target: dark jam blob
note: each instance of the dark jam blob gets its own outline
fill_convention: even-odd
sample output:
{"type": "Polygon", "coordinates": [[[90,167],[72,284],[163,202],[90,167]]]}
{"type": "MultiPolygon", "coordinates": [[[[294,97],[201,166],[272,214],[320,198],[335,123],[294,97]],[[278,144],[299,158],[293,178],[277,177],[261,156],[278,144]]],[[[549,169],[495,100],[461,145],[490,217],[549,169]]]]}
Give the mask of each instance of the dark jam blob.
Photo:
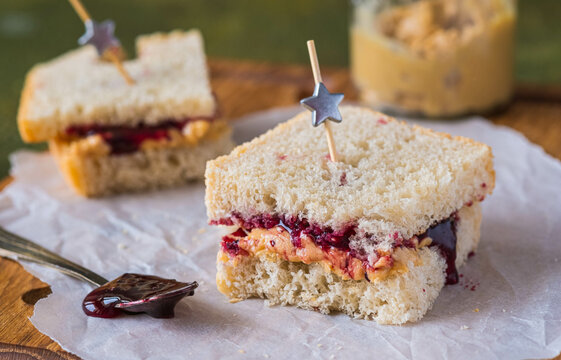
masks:
{"type": "Polygon", "coordinates": [[[347,173],[345,172],[343,172],[340,177],[340,181],[339,185],[342,186],[347,185],[348,182],[347,177],[347,173]]]}
{"type": "Polygon", "coordinates": [[[419,240],[429,237],[432,239],[431,246],[437,246],[446,260],[447,267],[446,268],[446,284],[449,285],[458,283],[459,278],[455,264],[456,256],[456,246],[457,242],[456,229],[456,225],[457,217],[454,215],[448,219],[432,226],[423,234],[419,236],[419,240]]]}
{"type": "Polygon", "coordinates": [[[238,228],[236,231],[231,234],[232,236],[239,237],[244,237],[248,234],[241,228],[238,228]]]}
{"type": "Polygon", "coordinates": [[[111,154],[124,154],[138,151],[142,143],[147,140],[170,140],[169,131],[174,129],[181,131],[189,121],[204,120],[210,121],[211,117],[205,118],[198,117],[196,118],[187,118],[180,120],[167,120],[155,125],[147,125],[142,123],[136,126],[92,125],[79,125],[71,126],[66,129],[66,135],[73,137],[85,137],[93,135],[98,135],[111,147],[111,154]]]}
{"type": "Polygon", "coordinates": [[[221,247],[223,251],[227,253],[231,256],[244,255],[249,255],[245,250],[240,248],[238,244],[239,242],[238,237],[245,237],[246,233],[241,229],[239,229],[237,231],[229,235],[222,237],[221,247]],[[240,230],[244,233],[240,233],[240,230]],[[238,233],[238,235],[234,234],[238,233]]]}
{"type": "Polygon", "coordinates": [[[118,278],[107,283],[89,293],[84,299],[82,305],[83,311],[89,316],[105,318],[111,318],[116,317],[123,313],[145,313],[156,318],[170,318],[174,316],[174,307],[184,296],[192,296],[198,286],[197,282],[185,283],[148,275],[126,273],[118,278]]]}

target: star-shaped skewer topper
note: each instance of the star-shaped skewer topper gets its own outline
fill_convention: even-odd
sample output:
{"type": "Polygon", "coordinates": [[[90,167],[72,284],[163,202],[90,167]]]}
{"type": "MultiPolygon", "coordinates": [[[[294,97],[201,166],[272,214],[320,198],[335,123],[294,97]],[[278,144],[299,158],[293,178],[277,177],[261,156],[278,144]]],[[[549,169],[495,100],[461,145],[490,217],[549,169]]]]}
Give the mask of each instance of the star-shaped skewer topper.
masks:
{"type": "Polygon", "coordinates": [[[99,23],[91,19],[84,22],[86,32],[79,38],[78,43],[81,45],[85,45],[89,44],[95,47],[100,57],[103,56],[106,51],[112,48],[119,48],[121,45],[118,39],[114,36],[115,26],[114,21],[108,20],[99,23]]]}
{"type": "Polygon", "coordinates": [[[124,67],[121,60],[120,55],[123,55],[120,42],[114,35],[115,25],[113,21],[109,20],[99,23],[93,20],[83,5],[80,0],[68,0],[85,25],[86,30],[84,34],[79,38],[78,43],[81,45],[93,45],[97,50],[99,57],[111,61],[128,84],[132,86],[135,82],[124,67]]]}
{"type": "Polygon", "coordinates": [[[313,96],[301,100],[300,103],[306,108],[312,112],[312,123],[315,128],[328,120],[330,120],[338,123],[342,121],[342,117],[339,111],[338,106],[344,97],[344,94],[338,93],[330,93],[323,83],[321,81],[315,85],[313,96]]]}
{"type": "Polygon", "coordinates": [[[301,100],[300,102],[304,107],[312,112],[312,123],[315,128],[323,123],[325,131],[331,161],[337,162],[338,160],[334,139],[329,124],[326,120],[330,120],[338,123],[342,121],[342,117],[338,107],[339,104],[343,99],[345,95],[337,93],[331,94],[323,84],[321,75],[314,41],[310,39],[307,43],[315,84],[313,96],[301,100]]]}

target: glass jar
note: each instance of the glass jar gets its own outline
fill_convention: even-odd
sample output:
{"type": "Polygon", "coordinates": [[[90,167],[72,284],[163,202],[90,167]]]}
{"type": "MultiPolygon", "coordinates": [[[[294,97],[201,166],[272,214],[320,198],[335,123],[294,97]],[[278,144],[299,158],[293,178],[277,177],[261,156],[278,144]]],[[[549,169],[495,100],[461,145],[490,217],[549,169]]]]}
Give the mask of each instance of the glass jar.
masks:
{"type": "Polygon", "coordinates": [[[514,34],[516,18],[516,0],[354,0],[354,20],[350,28],[351,54],[351,69],[353,80],[360,92],[362,101],[379,109],[399,114],[432,117],[451,117],[471,113],[488,112],[509,102],[513,91],[514,34]]]}

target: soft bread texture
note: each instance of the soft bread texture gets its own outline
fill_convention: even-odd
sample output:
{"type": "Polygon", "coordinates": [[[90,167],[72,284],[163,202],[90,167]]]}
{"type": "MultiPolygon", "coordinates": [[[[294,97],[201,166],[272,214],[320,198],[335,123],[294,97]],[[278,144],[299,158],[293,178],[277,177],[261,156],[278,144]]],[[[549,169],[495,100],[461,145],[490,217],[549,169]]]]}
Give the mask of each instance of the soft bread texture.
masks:
{"type": "MultiPolygon", "coordinates": [[[[431,308],[445,282],[445,261],[436,247],[426,247],[418,250],[416,256],[404,257],[409,253],[396,251],[395,256],[408,260],[408,272],[391,275],[384,280],[377,282],[343,280],[338,276],[325,270],[321,265],[290,262],[265,254],[261,256],[240,256],[237,261],[221,251],[218,255],[217,268],[217,285],[219,290],[235,301],[253,297],[266,298],[269,305],[294,305],[306,309],[319,311],[326,314],[335,311],[339,311],[356,318],[372,319],[381,324],[400,324],[417,321],[431,308]]],[[[481,216],[480,205],[477,203],[470,207],[464,207],[458,212],[459,220],[457,231],[457,252],[456,267],[461,266],[466,260],[470,252],[475,250],[479,241],[481,216]]]]}
{"type": "Polygon", "coordinates": [[[167,141],[154,143],[149,146],[144,146],[138,151],[128,154],[110,155],[108,146],[98,136],[90,136],[81,140],[68,142],[58,139],[49,142],[50,149],[67,181],[79,194],[90,197],[97,197],[116,193],[146,190],[173,186],[185,183],[189,180],[202,178],[204,174],[206,161],[228,152],[234,147],[231,137],[231,129],[225,125],[213,124],[212,136],[208,136],[193,144],[187,141],[167,141]]]}
{"type": "Polygon", "coordinates": [[[49,140],[59,134],[63,134],[66,128],[72,125],[86,125],[90,124],[135,126],[140,123],[155,124],[163,120],[213,116],[216,111],[216,104],[209,84],[202,38],[198,30],[188,32],[176,31],[166,34],[159,33],[139,37],[137,41],[138,59],[123,62],[124,66],[136,83],[129,86],[118,72],[112,63],[99,60],[96,50],[91,46],[86,46],[70,52],[46,63],[35,66],[28,74],[25,83],[18,116],[18,124],[22,138],[29,143],[49,140]]]}
{"type": "Polygon", "coordinates": [[[336,163],[329,161],[328,150],[323,128],[312,128],[309,112],[304,112],[254,140],[237,147],[230,155],[220,157],[208,163],[206,173],[206,202],[209,220],[225,219],[233,213],[249,216],[257,214],[284,214],[308,219],[312,223],[339,229],[351,223],[357,224],[357,234],[351,243],[351,247],[368,249],[372,244],[381,249],[390,249],[396,236],[406,239],[427,229],[431,224],[449,217],[452,213],[466,204],[478,201],[491,192],[495,181],[491,149],[485,145],[463,137],[454,137],[419,127],[412,127],[380,113],[361,107],[341,106],[343,122],[332,126],[340,161],[336,163]]]}

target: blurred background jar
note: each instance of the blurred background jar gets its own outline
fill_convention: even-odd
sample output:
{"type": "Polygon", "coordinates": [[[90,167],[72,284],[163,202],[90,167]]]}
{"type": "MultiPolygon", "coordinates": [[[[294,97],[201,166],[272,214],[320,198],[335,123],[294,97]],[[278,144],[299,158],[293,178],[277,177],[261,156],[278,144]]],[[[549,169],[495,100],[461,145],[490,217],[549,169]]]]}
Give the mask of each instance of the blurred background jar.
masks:
{"type": "Polygon", "coordinates": [[[382,110],[404,115],[420,115],[428,117],[451,117],[471,113],[485,113],[503,106],[509,102],[513,92],[514,37],[516,18],[516,0],[356,0],[354,4],[354,20],[351,26],[351,70],[354,83],[359,89],[362,101],[382,110]]]}

